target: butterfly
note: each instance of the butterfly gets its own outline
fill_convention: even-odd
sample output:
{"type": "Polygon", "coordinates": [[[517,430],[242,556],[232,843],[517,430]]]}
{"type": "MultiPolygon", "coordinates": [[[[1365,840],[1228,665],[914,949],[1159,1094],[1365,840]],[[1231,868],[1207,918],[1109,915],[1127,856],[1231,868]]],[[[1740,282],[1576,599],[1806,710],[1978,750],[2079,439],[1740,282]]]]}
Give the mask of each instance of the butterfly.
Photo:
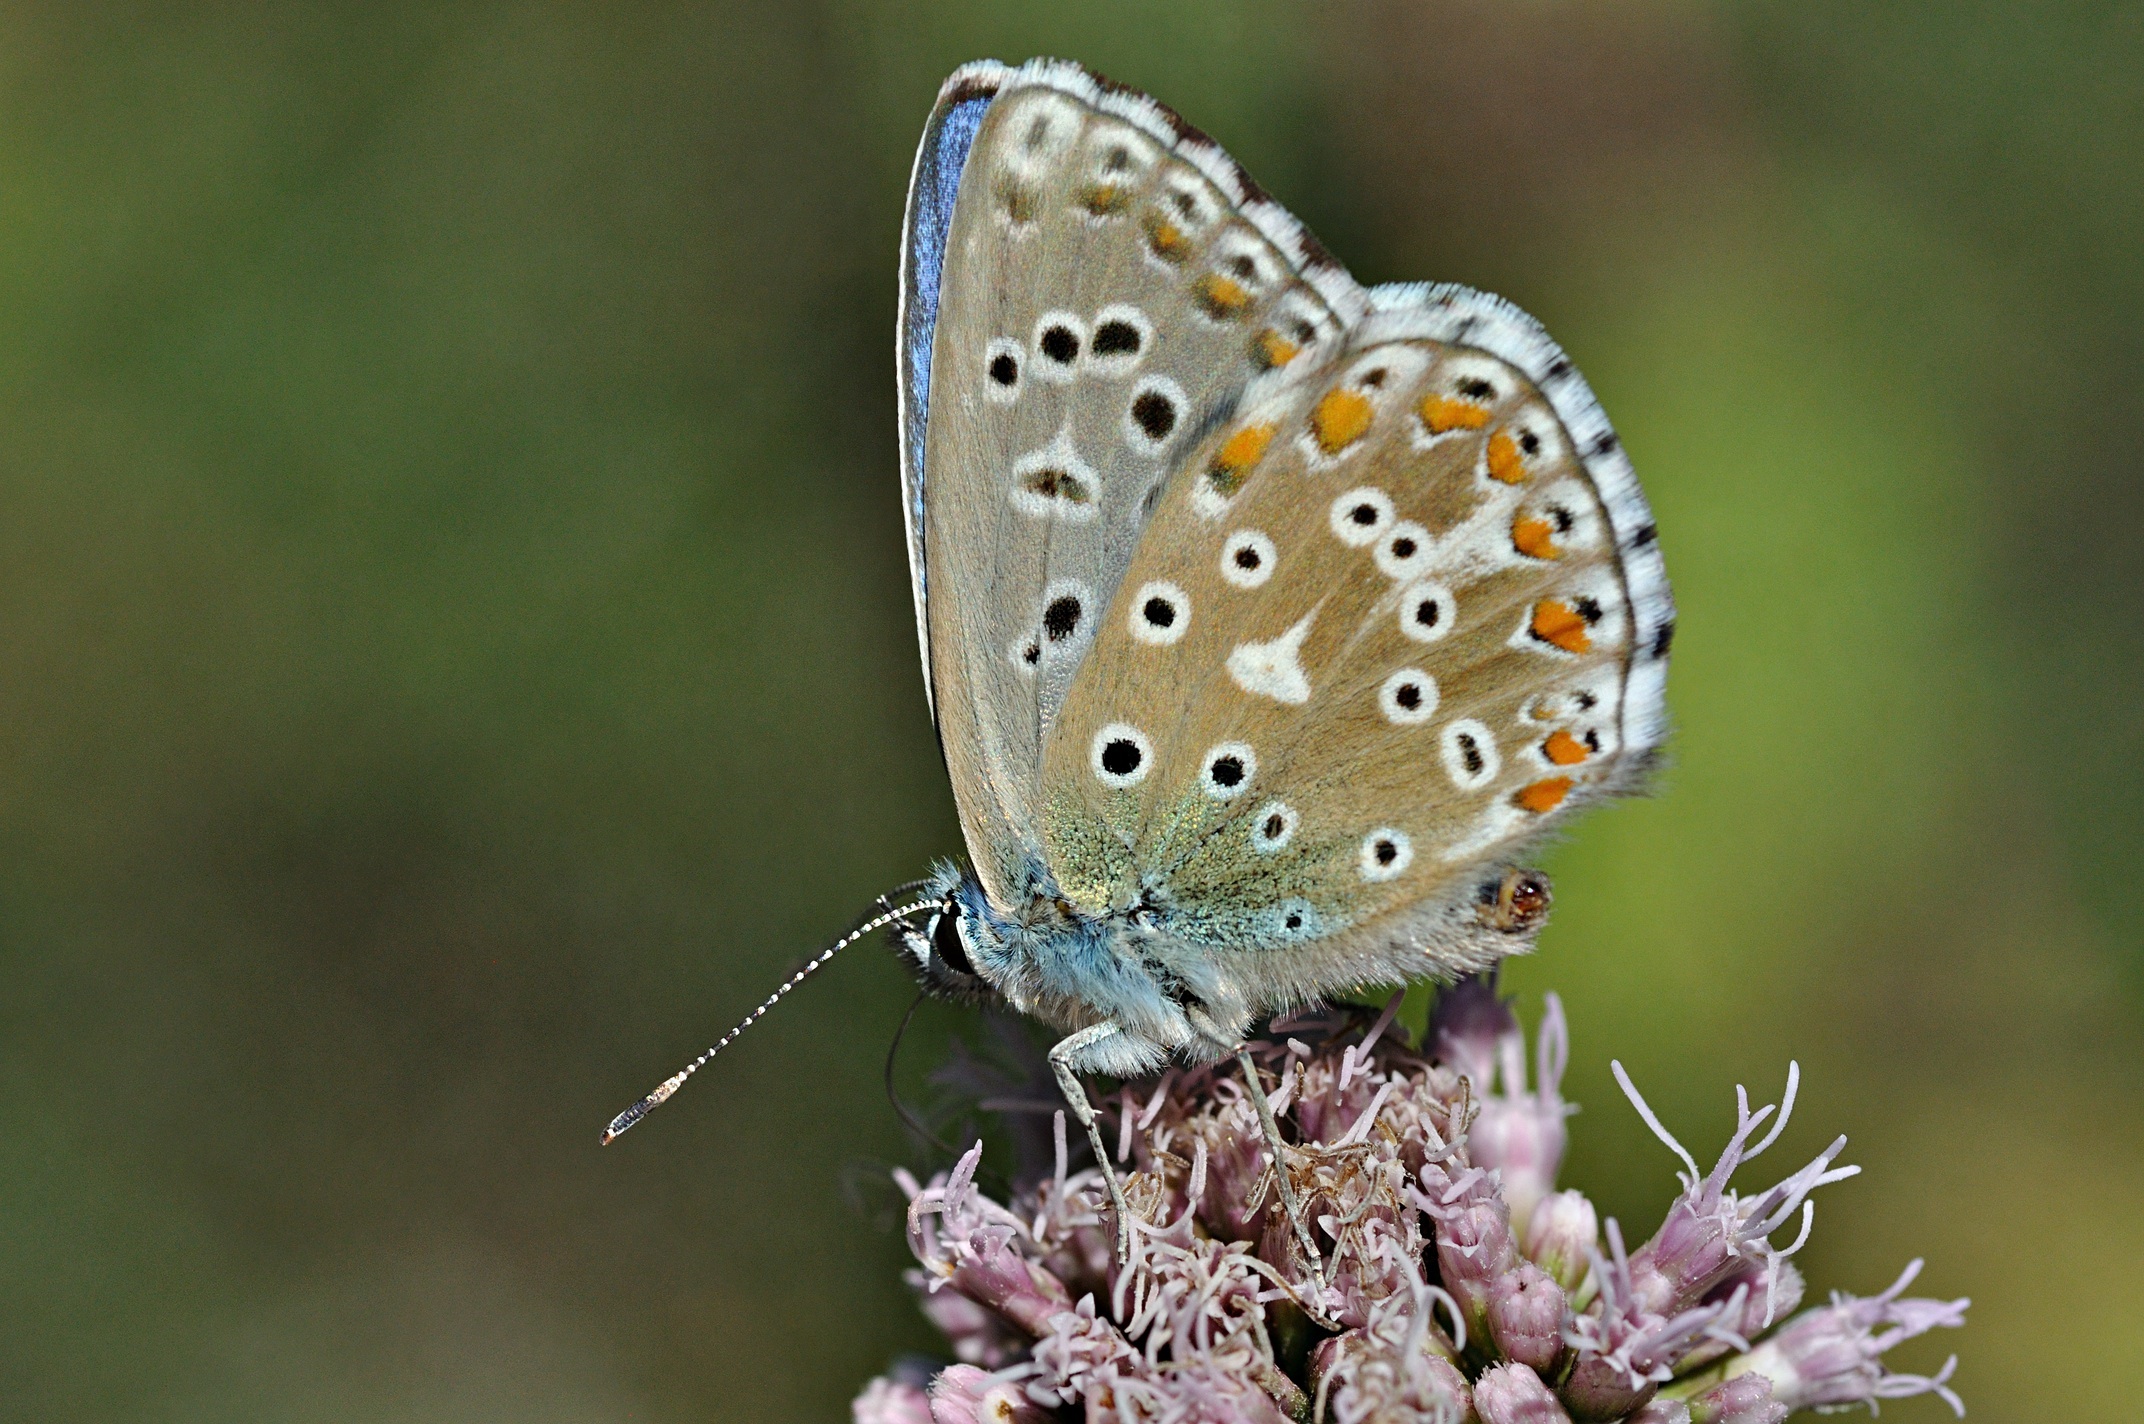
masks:
{"type": "MultiPolygon", "coordinates": [[[[808,965],[885,926],[929,991],[1005,1004],[1064,1032],[1050,1060],[1104,1167],[1122,1234],[1126,1212],[1081,1081],[1238,1054],[1256,1020],[1337,992],[1480,970],[1531,943],[1550,891],[1522,857],[1578,809],[1640,785],[1665,736],[1664,685],[1674,614],[1653,520],[1630,465],[1584,380],[1536,322],[1504,300],[1451,284],[1363,287],[1212,141],[1159,102],[1063,61],[965,65],[943,85],[919,146],[904,220],[898,348],[903,508],[925,682],[968,851],[808,965]]],[[[682,1082],[690,1068],[613,1123],[613,1135],[682,1082]]]]}

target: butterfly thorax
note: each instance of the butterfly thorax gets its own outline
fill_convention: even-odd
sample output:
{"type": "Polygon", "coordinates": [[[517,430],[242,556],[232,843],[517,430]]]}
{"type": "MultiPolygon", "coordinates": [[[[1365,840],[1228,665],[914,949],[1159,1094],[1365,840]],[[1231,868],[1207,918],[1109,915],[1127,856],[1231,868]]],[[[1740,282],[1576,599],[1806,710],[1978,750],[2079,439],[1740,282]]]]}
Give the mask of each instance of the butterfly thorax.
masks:
{"type": "Polygon", "coordinates": [[[974,874],[948,865],[939,868],[929,891],[942,906],[920,932],[896,936],[929,991],[947,998],[992,998],[1067,1033],[1107,1021],[1122,1030],[1101,1070],[1127,1075],[1151,1071],[1171,1057],[1195,1063],[1224,1055],[1242,1041],[1257,1008],[1209,949],[1170,931],[1171,913],[1148,902],[1092,914],[1068,900],[1038,864],[1008,905],[997,903],[974,874]]]}

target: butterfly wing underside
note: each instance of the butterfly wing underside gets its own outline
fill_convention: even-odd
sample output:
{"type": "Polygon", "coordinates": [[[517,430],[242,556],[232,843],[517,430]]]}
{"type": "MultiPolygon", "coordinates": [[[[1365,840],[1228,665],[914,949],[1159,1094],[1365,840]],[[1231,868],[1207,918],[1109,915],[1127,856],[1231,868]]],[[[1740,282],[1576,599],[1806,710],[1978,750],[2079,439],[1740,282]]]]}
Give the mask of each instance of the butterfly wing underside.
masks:
{"type": "Polygon", "coordinates": [[[1210,144],[1153,101],[1108,87],[1074,66],[1040,62],[1018,69],[971,65],[947,83],[926,132],[910,194],[901,330],[904,502],[927,679],[965,835],[979,879],[1001,906],[1031,891],[1044,857],[1039,824],[1044,747],[1183,452],[1208,445],[1265,373],[1333,352],[1361,308],[1359,291],[1210,144]]]}
{"type": "Polygon", "coordinates": [[[1514,856],[1576,808],[1636,782],[1664,735],[1662,692],[1673,614],[1650,515],[1626,462],[1583,381],[1531,320],[1501,300],[1458,288],[1393,287],[1371,292],[1372,310],[1332,359],[1262,384],[1228,422],[1184,453],[1059,717],[1045,760],[1044,837],[1053,866],[1077,867],[1064,892],[1083,907],[1160,903],[1177,933],[1218,948],[1273,949],[1392,934],[1409,908],[1473,890],[1468,871],[1514,856]]]}

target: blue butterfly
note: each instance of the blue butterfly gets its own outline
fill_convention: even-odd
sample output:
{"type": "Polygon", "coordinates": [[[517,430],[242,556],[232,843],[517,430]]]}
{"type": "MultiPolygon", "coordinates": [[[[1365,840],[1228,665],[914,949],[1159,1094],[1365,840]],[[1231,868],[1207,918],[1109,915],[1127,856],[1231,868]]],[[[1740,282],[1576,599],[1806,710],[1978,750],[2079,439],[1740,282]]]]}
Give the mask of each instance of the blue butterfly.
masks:
{"type": "MultiPolygon", "coordinates": [[[[1337,992],[1480,970],[1529,945],[1548,908],[1548,882],[1519,860],[1576,809],[1640,784],[1665,735],[1664,682],[1674,614],[1654,524],[1634,474],[1584,380],[1533,320],[1503,300],[1453,285],[1361,286],[1214,143],[1159,103],[1062,61],[966,65],[943,86],[916,157],[904,231],[899,342],[903,507],[926,683],[971,865],[943,867],[811,963],[759,1011],[857,937],[887,926],[928,990],[1002,1003],[1064,1032],[1049,1059],[1106,1172],[1122,1241],[1128,1215],[1080,1075],[1132,1076],[1239,1052],[1257,1020],[1337,992]]],[[[677,1089],[690,1067],[612,1124],[612,1136],[677,1089]]],[[[1308,1248],[1286,1172],[1281,1192],[1308,1248]]]]}

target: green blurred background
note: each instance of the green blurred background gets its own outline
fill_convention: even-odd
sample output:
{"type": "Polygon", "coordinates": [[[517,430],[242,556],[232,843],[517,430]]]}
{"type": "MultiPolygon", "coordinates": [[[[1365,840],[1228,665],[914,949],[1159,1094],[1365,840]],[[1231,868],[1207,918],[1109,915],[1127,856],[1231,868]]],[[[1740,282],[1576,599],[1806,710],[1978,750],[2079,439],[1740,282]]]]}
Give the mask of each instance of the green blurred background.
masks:
{"type": "MultiPolygon", "coordinates": [[[[1682,728],[1660,797],[1598,815],[1554,855],[1560,916],[1513,986],[1562,990],[1574,1021],[1572,1170],[1636,1236],[1656,1223],[1673,1167],[1612,1089],[1618,1055],[1702,1157],[1724,1137],[1737,1080],[1770,1097],[1790,1056],[1807,1074],[1794,1152],[1846,1130],[1867,1175],[1821,1194],[1811,1284],[1873,1292],[1919,1253],[1927,1292],[1976,1298],[1970,1329],[1907,1359],[1964,1354],[1958,1382],[1981,1421],[2120,1416],[2144,1336],[2144,1046],[2143,721],[2144,11],[2108,5],[1772,3],[932,6],[794,0],[758,6],[10,4],[0,8],[0,1416],[42,1420],[563,1421],[838,1420],[859,1381],[933,1338],[906,1300],[877,1164],[910,1157],[877,1079],[908,986],[884,952],[862,949],[822,977],[646,1129],[599,1153],[599,1125],[732,1020],[873,894],[959,844],[916,670],[895,487],[892,343],[897,221],[913,143],[940,77],[963,59],[1061,53],[1157,93],[1218,137],[1366,279],[1455,278],[1503,292],[1542,316],[1590,375],[1652,492],[1684,617],[1670,693],[1682,728]]],[[[910,1042],[911,1079],[968,1020],[932,1006],[910,1042]]]]}

